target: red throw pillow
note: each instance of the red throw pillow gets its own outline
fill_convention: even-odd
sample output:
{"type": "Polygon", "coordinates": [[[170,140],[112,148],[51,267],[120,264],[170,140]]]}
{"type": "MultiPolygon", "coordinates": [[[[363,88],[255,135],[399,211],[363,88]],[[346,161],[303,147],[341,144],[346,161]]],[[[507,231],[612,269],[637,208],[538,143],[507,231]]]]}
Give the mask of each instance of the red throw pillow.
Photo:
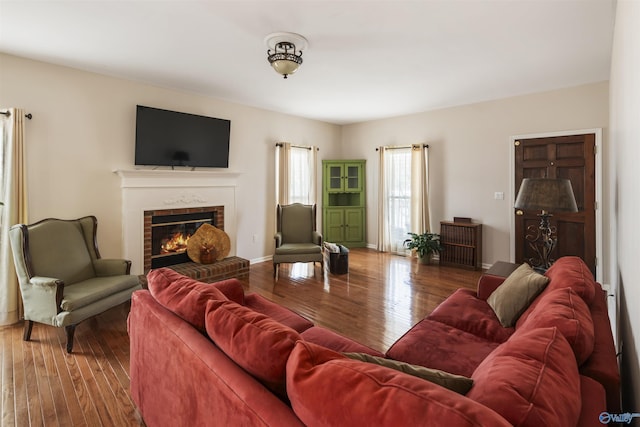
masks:
{"type": "Polygon", "coordinates": [[[594,324],[588,306],[571,288],[562,288],[545,293],[542,297],[536,308],[517,329],[521,331],[556,326],[568,341],[576,357],[576,362],[580,365],[586,361],[592,353],[594,348],[594,324]]]}
{"type": "Polygon", "coordinates": [[[148,284],[148,288],[152,296],[162,305],[201,331],[205,332],[205,311],[208,301],[212,300],[223,301],[227,300],[226,296],[214,286],[200,282],[180,274],[168,268],[162,268],[149,271],[147,276],[148,284]]]}
{"type": "Polygon", "coordinates": [[[557,328],[552,328],[538,328],[522,332],[516,331],[508,340],[495,350],[477,367],[472,376],[474,385],[466,396],[494,410],[512,424],[522,427],[557,426],[577,425],[581,408],[580,382],[576,361],[567,341],[557,328]]]}
{"type": "Polygon", "coordinates": [[[510,425],[496,413],[481,405],[454,392],[425,380],[382,366],[346,358],[341,354],[309,342],[297,341],[287,363],[287,391],[293,410],[306,426],[437,426],[446,425],[451,427],[466,426],[506,426],[510,425]]]}
{"type": "Polygon", "coordinates": [[[286,395],[284,391],[286,362],[295,344],[300,338],[299,334],[294,330],[273,320],[267,316],[230,301],[220,303],[213,301],[207,305],[206,314],[206,330],[209,336],[214,342],[227,356],[252,375],[261,381],[269,388],[282,397],[286,395]]]}

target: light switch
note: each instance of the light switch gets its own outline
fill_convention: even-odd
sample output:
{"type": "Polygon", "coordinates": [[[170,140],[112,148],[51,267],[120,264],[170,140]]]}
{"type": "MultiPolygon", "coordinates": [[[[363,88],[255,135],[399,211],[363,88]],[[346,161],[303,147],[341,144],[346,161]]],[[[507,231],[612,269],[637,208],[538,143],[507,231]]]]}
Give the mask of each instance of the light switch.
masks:
{"type": "Polygon", "coordinates": [[[494,195],[494,199],[497,200],[504,200],[504,192],[495,192],[494,195]]]}

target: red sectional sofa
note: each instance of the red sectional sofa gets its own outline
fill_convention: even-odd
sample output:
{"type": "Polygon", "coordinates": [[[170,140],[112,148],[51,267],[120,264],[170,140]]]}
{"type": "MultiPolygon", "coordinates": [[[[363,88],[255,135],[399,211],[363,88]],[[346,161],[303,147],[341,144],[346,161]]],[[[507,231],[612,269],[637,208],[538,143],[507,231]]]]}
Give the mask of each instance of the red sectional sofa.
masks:
{"type": "Polygon", "coordinates": [[[153,270],[148,277],[149,289],[134,292],[129,319],[131,392],[147,426],[271,425],[360,426],[384,425],[469,426],[601,426],[598,417],[602,411],[619,412],[619,377],[604,294],[580,259],[569,257],[558,260],[546,274],[552,280],[520,317],[514,328],[503,328],[486,300],[504,279],[485,275],[480,279],[477,292],[462,289],[455,292],[434,311],[405,334],[387,352],[385,357],[469,377],[474,383],[465,395],[387,367],[348,358],[343,353],[355,352],[384,357],[379,352],[313,324],[302,317],[258,295],[244,293],[241,283],[233,279],[205,285],[166,269],[153,270]]]}

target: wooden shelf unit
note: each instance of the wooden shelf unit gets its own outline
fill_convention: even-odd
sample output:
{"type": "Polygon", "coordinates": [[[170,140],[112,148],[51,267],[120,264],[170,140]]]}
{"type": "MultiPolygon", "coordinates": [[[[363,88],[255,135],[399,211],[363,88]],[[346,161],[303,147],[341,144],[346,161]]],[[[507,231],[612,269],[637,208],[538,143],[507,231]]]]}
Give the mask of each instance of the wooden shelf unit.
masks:
{"type": "Polygon", "coordinates": [[[461,222],[441,221],[441,229],[440,233],[441,243],[444,249],[440,254],[440,264],[477,270],[482,268],[482,224],[467,222],[461,222]]]}

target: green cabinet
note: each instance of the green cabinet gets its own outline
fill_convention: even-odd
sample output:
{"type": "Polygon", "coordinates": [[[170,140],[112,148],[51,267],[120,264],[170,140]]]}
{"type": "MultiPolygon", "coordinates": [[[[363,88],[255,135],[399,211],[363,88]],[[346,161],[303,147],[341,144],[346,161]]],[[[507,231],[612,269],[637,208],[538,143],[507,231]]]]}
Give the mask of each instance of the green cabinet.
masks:
{"type": "Polygon", "coordinates": [[[326,160],[323,163],[323,235],[325,241],[342,244],[348,247],[366,246],[365,230],[366,226],[365,217],[365,184],[364,180],[365,160],[350,160],[346,161],[326,160]]]}

